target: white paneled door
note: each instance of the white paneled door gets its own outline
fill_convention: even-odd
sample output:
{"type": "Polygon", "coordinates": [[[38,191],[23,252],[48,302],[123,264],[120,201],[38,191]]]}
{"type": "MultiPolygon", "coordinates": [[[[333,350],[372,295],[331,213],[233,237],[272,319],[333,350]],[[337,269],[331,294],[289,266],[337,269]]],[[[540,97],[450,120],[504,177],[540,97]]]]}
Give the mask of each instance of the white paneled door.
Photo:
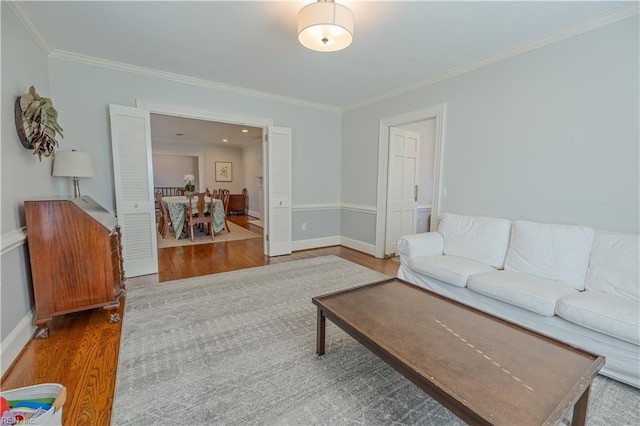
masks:
{"type": "Polygon", "coordinates": [[[129,277],[158,273],[155,211],[152,182],[152,158],[149,111],[126,106],[110,105],[111,138],[112,144],[117,217],[121,228],[125,275],[129,277]]]}
{"type": "Polygon", "coordinates": [[[267,191],[266,207],[267,213],[265,227],[267,234],[265,244],[266,254],[270,256],[286,255],[292,253],[292,226],[291,205],[292,171],[291,148],[291,128],[269,126],[265,147],[267,163],[266,183],[267,191]]]}
{"type": "Polygon", "coordinates": [[[401,236],[416,233],[418,194],[418,166],[420,142],[420,133],[394,127],[390,127],[387,202],[385,256],[393,256],[397,253],[396,248],[397,241],[401,236]]]}

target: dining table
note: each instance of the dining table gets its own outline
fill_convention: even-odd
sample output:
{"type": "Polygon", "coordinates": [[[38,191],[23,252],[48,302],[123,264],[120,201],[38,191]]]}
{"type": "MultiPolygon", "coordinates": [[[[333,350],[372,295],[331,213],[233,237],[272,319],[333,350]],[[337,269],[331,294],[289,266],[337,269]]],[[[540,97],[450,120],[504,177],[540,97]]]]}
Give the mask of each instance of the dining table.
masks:
{"type": "MultiPolygon", "coordinates": [[[[190,200],[193,209],[197,212],[197,197],[189,198],[185,196],[168,196],[161,199],[166,206],[175,235],[176,240],[181,237],[186,218],[186,208],[190,200]]],[[[213,200],[213,230],[214,234],[220,231],[224,228],[224,224],[225,214],[222,200],[205,197],[205,212],[209,212],[211,208],[211,200],[213,200]]]]}

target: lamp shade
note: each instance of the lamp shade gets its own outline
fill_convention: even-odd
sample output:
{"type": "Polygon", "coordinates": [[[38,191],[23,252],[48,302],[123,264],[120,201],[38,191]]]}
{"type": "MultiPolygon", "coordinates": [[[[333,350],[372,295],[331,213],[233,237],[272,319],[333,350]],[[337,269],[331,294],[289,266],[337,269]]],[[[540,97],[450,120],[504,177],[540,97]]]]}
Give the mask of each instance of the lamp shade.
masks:
{"type": "Polygon", "coordinates": [[[90,156],[86,153],[73,150],[71,151],[57,151],[55,154],[52,176],[71,177],[94,177],[94,172],[93,165],[90,156]]]}
{"type": "Polygon", "coordinates": [[[298,40],[304,46],[312,50],[326,52],[338,51],[345,48],[350,45],[353,39],[354,25],[354,16],[352,11],[344,5],[338,4],[333,1],[327,1],[319,0],[318,2],[310,4],[301,9],[298,15],[298,40]]]}

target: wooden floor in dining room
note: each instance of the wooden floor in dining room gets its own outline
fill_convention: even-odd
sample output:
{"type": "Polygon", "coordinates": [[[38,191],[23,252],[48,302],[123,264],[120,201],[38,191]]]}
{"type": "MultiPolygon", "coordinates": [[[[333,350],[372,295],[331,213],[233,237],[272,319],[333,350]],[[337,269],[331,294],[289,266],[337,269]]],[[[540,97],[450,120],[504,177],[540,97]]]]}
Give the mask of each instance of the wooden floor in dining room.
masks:
{"type": "MultiPolygon", "coordinates": [[[[108,322],[109,314],[101,308],[57,317],[50,322],[50,338],[42,340],[31,340],[0,381],[0,389],[6,390],[43,383],[60,383],[68,388],[68,397],[63,409],[63,425],[106,425],[110,423],[120,339],[121,323],[112,324],[108,322]]],[[[134,285],[144,282],[154,283],[284,262],[327,255],[335,255],[394,277],[400,263],[387,259],[377,259],[369,255],[340,246],[294,252],[290,255],[270,258],[263,255],[263,239],[254,239],[158,249],[159,274],[129,279],[127,285],[134,285]]],[[[249,216],[231,216],[229,220],[247,229],[261,234],[263,229],[248,222],[249,216]]],[[[125,298],[120,307],[120,313],[124,311],[125,298]]]]}

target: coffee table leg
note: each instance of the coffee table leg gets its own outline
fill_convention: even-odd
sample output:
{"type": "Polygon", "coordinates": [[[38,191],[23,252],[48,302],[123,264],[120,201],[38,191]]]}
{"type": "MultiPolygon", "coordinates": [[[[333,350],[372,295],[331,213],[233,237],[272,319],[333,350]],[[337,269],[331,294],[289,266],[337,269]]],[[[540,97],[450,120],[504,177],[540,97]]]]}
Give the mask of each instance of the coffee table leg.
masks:
{"type": "Polygon", "coordinates": [[[326,318],[323,313],[321,308],[319,306],[317,312],[317,330],[316,353],[319,355],[323,355],[325,352],[325,332],[326,318]]]}
{"type": "Polygon", "coordinates": [[[572,426],[582,426],[586,424],[586,420],[588,407],[588,403],[590,390],[590,386],[589,386],[577,402],[574,407],[573,412],[572,422],[572,426]]]}

